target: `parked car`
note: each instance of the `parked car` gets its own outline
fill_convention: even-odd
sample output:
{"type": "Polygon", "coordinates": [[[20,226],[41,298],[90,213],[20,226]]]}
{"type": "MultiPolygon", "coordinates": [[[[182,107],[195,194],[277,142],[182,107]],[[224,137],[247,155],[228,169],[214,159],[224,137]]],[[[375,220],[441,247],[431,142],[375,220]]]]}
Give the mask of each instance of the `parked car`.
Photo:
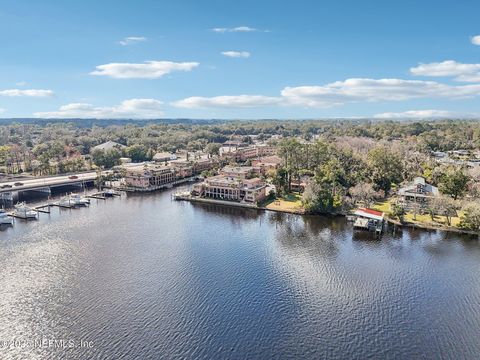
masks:
{"type": "Polygon", "coordinates": [[[73,180],[74,179],[78,179],[78,176],[74,175],[70,176],[68,176],[70,177],[68,178],[73,180]]]}
{"type": "Polygon", "coordinates": [[[15,181],[14,186],[22,186],[25,185],[21,182],[16,182],[15,181]]]}
{"type": "Polygon", "coordinates": [[[2,190],[4,188],[12,188],[12,185],[8,184],[5,184],[1,186],[2,190]]]}

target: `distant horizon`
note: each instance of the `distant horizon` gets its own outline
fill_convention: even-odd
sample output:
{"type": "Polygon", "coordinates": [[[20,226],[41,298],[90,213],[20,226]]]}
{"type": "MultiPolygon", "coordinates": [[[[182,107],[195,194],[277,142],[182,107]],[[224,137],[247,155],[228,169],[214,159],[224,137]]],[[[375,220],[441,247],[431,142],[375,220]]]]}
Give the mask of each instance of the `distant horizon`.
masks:
{"type": "Polygon", "coordinates": [[[231,122],[233,123],[237,122],[241,123],[250,122],[317,122],[333,123],[335,122],[382,123],[388,122],[401,123],[405,123],[424,122],[428,123],[437,122],[448,122],[452,121],[463,122],[480,122],[480,118],[397,118],[393,119],[389,118],[367,118],[308,118],[302,119],[298,118],[284,119],[240,119],[236,118],[226,119],[176,118],[142,119],[120,119],[116,118],[110,119],[80,118],[56,119],[58,118],[0,118],[0,125],[23,124],[41,124],[58,123],[73,124],[78,123],[81,127],[97,125],[101,126],[137,124],[137,125],[156,124],[167,124],[171,125],[178,124],[191,124],[198,125],[219,124],[231,122]]]}

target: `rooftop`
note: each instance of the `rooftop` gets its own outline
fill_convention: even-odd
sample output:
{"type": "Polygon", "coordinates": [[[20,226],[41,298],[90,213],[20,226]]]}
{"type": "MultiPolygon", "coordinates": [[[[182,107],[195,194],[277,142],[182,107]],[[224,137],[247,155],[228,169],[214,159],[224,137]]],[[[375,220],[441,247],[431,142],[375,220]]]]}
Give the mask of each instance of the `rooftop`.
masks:
{"type": "Polygon", "coordinates": [[[355,215],[362,217],[378,220],[382,220],[384,217],[384,213],[379,211],[367,208],[360,208],[355,211],[355,215]]]}
{"type": "Polygon", "coordinates": [[[115,149],[121,149],[126,147],[125,145],[112,141],[107,141],[107,142],[100,144],[92,148],[92,150],[104,150],[102,151],[115,149]]]}
{"type": "Polygon", "coordinates": [[[226,166],[220,171],[228,173],[241,174],[247,174],[253,171],[253,167],[247,167],[249,166],[239,167],[226,166]]]}

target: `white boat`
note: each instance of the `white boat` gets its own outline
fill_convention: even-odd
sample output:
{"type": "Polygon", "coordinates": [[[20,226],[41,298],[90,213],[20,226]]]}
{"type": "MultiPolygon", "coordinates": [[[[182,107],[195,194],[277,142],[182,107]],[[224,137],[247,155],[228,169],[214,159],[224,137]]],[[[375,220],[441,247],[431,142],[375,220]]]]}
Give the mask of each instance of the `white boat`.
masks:
{"type": "Polygon", "coordinates": [[[8,215],[5,211],[6,210],[0,209],[0,224],[5,224],[12,225],[13,223],[13,218],[9,216],[8,215]]]}
{"type": "Polygon", "coordinates": [[[72,196],[63,196],[58,203],[58,205],[63,207],[67,207],[72,208],[70,207],[75,207],[76,205],[75,201],[70,197],[72,196]]]}
{"type": "Polygon", "coordinates": [[[84,196],[80,196],[79,194],[72,194],[74,193],[70,194],[70,199],[78,206],[88,206],[90,203],[90,199],[84,196]]]}
{"type": "Polygon", "coordinates": [[[37,211],[34,210],[27,206],[26,206],[25,202],[23,202],[16,205],[15,204],[15,208],[14,215],[25,219],[36,219],[38,215],[37,211]]]}
{"type": "Polygon", "coordinates": [[[112,197],[117,194],[116,193],[115,190],[111,189],[106,189],[105,191],[104,189],[104,193],[103,191],[105,197],[112,197]]]}

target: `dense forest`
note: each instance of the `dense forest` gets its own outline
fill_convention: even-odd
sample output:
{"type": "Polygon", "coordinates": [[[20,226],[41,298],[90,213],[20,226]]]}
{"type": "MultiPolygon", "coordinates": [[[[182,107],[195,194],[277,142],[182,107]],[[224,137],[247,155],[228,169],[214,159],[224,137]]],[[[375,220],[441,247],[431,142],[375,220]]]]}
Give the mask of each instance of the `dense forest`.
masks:
{"type": "Polygon", "coordinates": [[[319,120],[277,121],[269,120],[247,121],[193,120],[132,121],[114,120],[91,120],[61,121],[37,120],[29,122],[9,121],[4,119],[0,124],[0,145],[15,145],[32,150],[36,146],[57,143],[70,147],[83,154],[88,152],[90,147],[107,140],[113,140],[128,146],[138,144],[156,149],[173,150],[198,147],[199,143],[222,142],[234,135],[257,135],[267,138],[273,135],[288,137],[295,136],[309,141],[314,137],[334,138],[343,137],[354,137],[386,141],[399,140],[410,143],[420,150],[444,151],[458,149],[474,149],[480,147],[480,121],[463,121],[459,120],[441,121],[380,121],[358,120],[319,120]]]}
{"type": "Polygon", "coordinates": [[[272,121],[268,120],[248,121],[187,120],[151,121],[94,120],[56,121],[40,120],[21,122],[3,120],[0,126],[0,166],[4,166],[7,172],[31,171],[35,174],[45,174],[81,170],[84,165],[84,155],[90,154],[93,147],[106,141],[112,140],[126,146],[125,155],[131,157],[135,161],[147,160],[159,151],[175,152],[181,150],[197,151],[204,150],[209,143],[221,143],[233,138],[239,138],[247,141],[253,136],[258,140],[278,142],[278,138],[295,138],[300,141],[309,142],[321,140],[344,148],[348,147],[358,153],[369,149],[373,143],[394,145],[418,154],[429,155],[433,151],[444,151],[460,149],[472,150],[480,148],[480,121],[424,121],[420,122],[372,121],[364,120],[272,121]]]}
{"type": "Polygon", "coordinates": [[[459,200],[466,199],[468,203],[480,197],[480,166],[468,166],[468,159],[477,159],[480,146],[480,121],[402,121],[335,120],[273,121],[269,120],[247,121],[192,120],[150,121],[79,120],[71,122],[39,120],[28,122],[8,122],[4,121],[0,128],[0,165],[6,173],[28,172],[34,175],[44,175],[85,170],[95,165],[106,168],[116,165],[121,156],[129,157],[135,162],[149,160],[159,151],[177,152],[182,150],[195,151],[218,152],[218,145],[234,138],[245,142],[262,141],[277,146],[279,156],[283,157],[283,166],[273,173],[268,174],[268,180],[276,185],[279,194],[291,192],[291,183],[307,176],[310,180],[303,196],[303,205],[311,212],[336,212],[350,208],[358,202],[367,203],[386,197],[401,184],[421,175],[430,183],[439,187],[446,196],[434,205],[444,214],[449,214],[465,205],[459,200]],[[432,152],[446,152],[461,149],[467,156],[450,155],[452,163],[440,163],[432,156],[432,152]],[[92,151],[93,147],[107,141],[114,141],[125,146],[122,150],[102,151],[92,151]]]}

